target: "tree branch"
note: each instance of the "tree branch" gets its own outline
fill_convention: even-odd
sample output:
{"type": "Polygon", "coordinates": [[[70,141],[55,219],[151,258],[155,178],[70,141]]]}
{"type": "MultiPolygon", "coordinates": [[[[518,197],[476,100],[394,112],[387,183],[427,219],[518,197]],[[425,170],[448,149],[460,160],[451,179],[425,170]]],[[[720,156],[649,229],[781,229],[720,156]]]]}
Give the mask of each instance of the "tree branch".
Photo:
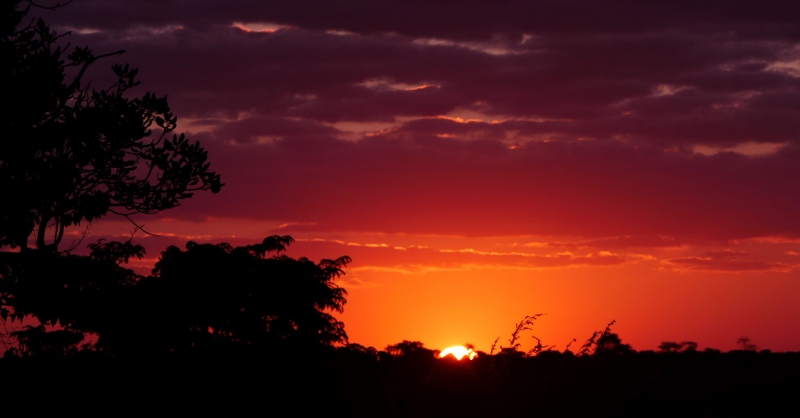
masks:
{"type": "MultiPolygon", "coordinates": [[[[128,214],[117,212],[111,209],[108,210],[113,213],[118,215],[123,216],[131,222],[135,227],[134,234],[136,230],[140,230],[146,234],[152,236],[156,237],[160,237],[160,235],[152,233],[144,229],[144,225],[140,225],[135,222],[128,214]]],[[[133,234],[132,233],[131,240],[133,236],[133,234]]]]}
{"type": "Polygon", "coordinates": [[[70,4],[73,0],[67,0],[67,1],[63,3],[59,1],[58,3],[52,6],[45,6],[38,4],[31,0],[27,0],[29,4],[35,7],[47,10],[52,10],[54,11],[61,7],[65,6],[70,4]]]}

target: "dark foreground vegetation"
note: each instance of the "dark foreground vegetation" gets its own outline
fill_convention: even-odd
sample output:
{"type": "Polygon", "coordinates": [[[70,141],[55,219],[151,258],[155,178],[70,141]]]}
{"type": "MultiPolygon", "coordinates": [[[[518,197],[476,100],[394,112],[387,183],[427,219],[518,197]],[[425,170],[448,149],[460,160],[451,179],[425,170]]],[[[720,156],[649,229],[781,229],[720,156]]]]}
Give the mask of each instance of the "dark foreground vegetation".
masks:
{"type": "Polygon", "coordinates": [[[393,355],[349,347],[312,353],[267,351],[220,355],[174,356],[132,359],[124,361],[90,355],[45,359],[11,357],[0,360],[0,373],[6,383],[2,395],[5,410],[76,412],[92,415],[160,411],[182,415],[218,413],[225,415],[250,413],[271,416],[436,417],[518,417],[562,416],[627,417],[656,416],[702,417],[740,417],[761,416],[796,407],[800,354],[734,351],[726,354],[714,351],[660,354],[652,352],[582,356],[552,352],[529,358],[501,355],[481,356],[472,361],[437,360],[430,351],[393,355]]]}

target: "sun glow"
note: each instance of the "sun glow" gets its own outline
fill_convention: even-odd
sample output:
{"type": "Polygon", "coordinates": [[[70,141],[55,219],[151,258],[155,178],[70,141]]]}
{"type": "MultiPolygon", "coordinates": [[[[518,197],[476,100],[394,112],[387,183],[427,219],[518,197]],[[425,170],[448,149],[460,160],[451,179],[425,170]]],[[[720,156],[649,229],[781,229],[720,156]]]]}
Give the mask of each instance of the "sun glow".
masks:
{"type": "Polygon", "coordinates": [[[477,357],[477,353],[471,348],[467,348],[463,346],[453,346],[445,349],[440,353],[439,357],[443,358],[449,355],[451,355],[457,359],[457,360],[461,360],[465,357],[467,357],[471,360],[477,357]]]}

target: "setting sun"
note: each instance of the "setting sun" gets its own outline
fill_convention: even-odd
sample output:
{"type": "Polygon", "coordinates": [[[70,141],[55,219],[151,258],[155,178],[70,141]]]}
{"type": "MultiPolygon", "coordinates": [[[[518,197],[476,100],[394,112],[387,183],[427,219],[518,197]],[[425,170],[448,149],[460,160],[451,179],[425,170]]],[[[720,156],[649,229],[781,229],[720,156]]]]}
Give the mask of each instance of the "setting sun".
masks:
{"type": "Polygon", "coordinates": [[[440,353],[439,357],[444,358],[450,354],[458,360],[462,360],[466,356],[471,360],[477,357],[477,353],[473,349],[462,346],[453,346],[445,349],[440,353]]]}

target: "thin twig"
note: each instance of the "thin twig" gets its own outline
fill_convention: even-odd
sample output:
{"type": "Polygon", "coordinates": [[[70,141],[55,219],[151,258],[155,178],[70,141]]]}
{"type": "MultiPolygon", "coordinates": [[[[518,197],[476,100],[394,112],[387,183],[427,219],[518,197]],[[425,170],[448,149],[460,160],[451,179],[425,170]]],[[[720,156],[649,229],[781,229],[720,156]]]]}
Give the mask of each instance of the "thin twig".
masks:
{"type": "Polygon", "coordinates": [[[37,4],[33,1],[32,0],[28,0],[28,3],[33,6],[43,9],[48,10],[53,10],[53,11],[57,10],[57,8],[63,7],[70,4],[73,0],[68,0],[64,3],[63,3],[59,1],[56,5],[50,6],[45,6],[37,4]]]}
{"type": "Polygon", "coordinates": [[[490,356],[493,355],[494,352],[498,342],[500,338],[501,337],[497,337],[497,338],[493,343],[491,346],[490,355],[490,356]]]}
{"type": "MultiPolygon", "coordinates": [[[[128,214],[117,212],[109,208],[109,212],[122,216],[129,220],[135,227],[134,234],[136,230],[140,230],[146,234],[152,236],[156,237],[160,237],[160,235],[152,233],[148,231],[144,228],[144,225],[140,225],[135,222],[128,214]]],[[[132,233],[131,239],[133,238],[133,234],[132,233]]]]}
{"type": "Polygon", "coordinates": [[[91,227],[91,222],[89,222],[83,232],[81,236],[77,241],[78,242],[73,241],[73,244],[71,244],[70,248],[69,248],[63,252],[68,255],[75,249],[76,249],[85,238],[87,236],[88,232],[91,227]]]}

